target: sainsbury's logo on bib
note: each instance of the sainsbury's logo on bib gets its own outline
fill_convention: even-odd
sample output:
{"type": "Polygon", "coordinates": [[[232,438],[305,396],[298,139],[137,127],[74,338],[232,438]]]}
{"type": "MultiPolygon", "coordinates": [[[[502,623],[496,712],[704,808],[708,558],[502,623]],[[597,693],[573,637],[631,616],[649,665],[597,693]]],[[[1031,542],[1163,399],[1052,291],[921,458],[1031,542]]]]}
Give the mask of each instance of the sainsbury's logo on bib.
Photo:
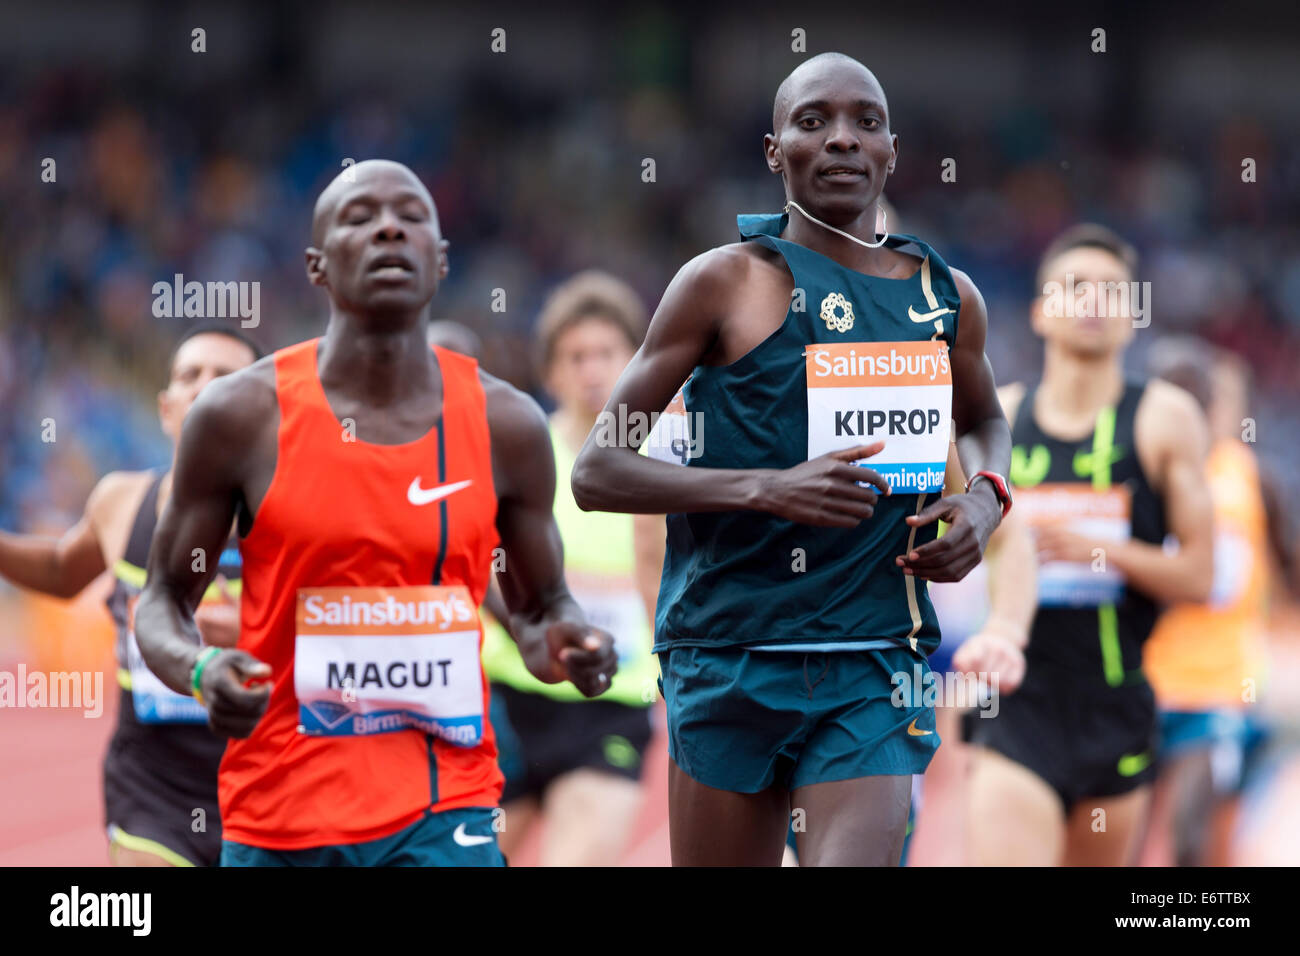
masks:
{"type": "Polygon", "coordinates": [[[882,439],[886,445],[880,453],[862,463],[880,473],[897,493],[929,493],[942,490],[951,428],[952,374],[947,344],[939,339],[904,342],[869,342],[814,344],[805,347],[808,414],[808,458],[882,439]]]}
{"type": "Polygon", "coordinates": [[[304,595],[299,608],[299,626],[331,625],[387,627],[416,626],[444,626],[448,624],[469,622],[475,619],[474,607],[458,592],[435,593],[440,589],[425,588],[417,590],[425,593],[409,598],[400,599],[392,593],[383,593],[378,589],[334,589],[340,593],[327,595],[328,588],[304,595]]]}
{"type": "Polygon", "coordinates": [[[812,378],[834,380],[834,384],[844,386],[860,385],[867,386],[886,384],[897,386],[933,384],[940,381],[950,382],[951,375],[948,351],[944,342],[916,342],[912,343],[864,343],[809,346],[812,363],[808,372],[812,378]]]}

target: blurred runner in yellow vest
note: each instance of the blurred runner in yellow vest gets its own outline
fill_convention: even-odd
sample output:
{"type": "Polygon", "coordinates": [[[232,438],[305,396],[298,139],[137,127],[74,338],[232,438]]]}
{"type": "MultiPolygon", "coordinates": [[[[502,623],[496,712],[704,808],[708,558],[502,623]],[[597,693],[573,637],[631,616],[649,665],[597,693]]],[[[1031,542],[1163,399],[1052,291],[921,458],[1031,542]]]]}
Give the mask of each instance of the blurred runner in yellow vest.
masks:
{"type": "MultiPolygon", "coordinates": [[[[641,343],[649,319],[644,304],[628,285],[610,275],[589,270],[558,286],[543,306],[537,331],[542,382],[558,404],[550,420],[557,475],[555,518],[563,540],[567,584],[590,621],[614,634],[620,660],[610,690],[596,699],[585,699],[570,683],[542,684],[528,673],[514,644],[488,613],[483,662],[493,685],[492,722],[497,731],[501,767],[505,775],[505,830],[497,835],[508,857],[540,816],[544,821],[540,861],[543,866],[613,865],[621,854],[641,804],[641,762],[651,736],[649,708],[657,698],[658,665],[651,651],[651,625],[663,556],[663,516],[584,512],[575,504],[568,479],[578,450],[594,426],[620,374],[641,343]]],[[[509,554],[504,554],[505,573],[510,573],[509,554]]]]}
{"type": "Polygon", "coordinates": [[[1242,767],[1242,751],[1264,673],[1263,647],[1270,569],[1268,520],[1256,457],[1249,444],[1254,438],[1247,405],[1247,386],[1241,365],[1197,339],[1165,340],[1155,348],[1150,372],[1192,393],[1207,410],[1214,438],[1207,464],[1215,527],[1214,585],[1209,603],[1175,605],[1162,615],[1144,650],[1144,663],[1161,712],[1160,766],[1147,847],[1165,863],[1205,865],[1215,805],[1234,792],[1242,767]]]}

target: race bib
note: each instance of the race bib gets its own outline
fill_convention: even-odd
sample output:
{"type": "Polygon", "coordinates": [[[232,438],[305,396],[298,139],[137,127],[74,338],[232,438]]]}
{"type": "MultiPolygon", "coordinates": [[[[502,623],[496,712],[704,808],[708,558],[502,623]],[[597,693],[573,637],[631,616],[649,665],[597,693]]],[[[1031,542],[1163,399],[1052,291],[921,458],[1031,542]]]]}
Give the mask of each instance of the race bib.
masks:
{"type": "MultiPolygon", "coordinates": [[[[666,408],[656,419],[653,428],[641,448],[648,457],[673,464],[687,465],[692,458],[699,457],[702,434],[692,437],[688,413],[685,405],[683,385],[676,393],[666,408]]],[[[703,426],[697,419],[697,427],[703,426]]]]}
{"type": "Polygon", "coordinates": [[[467,587],[416,586],[383,588],[300,588],[297,602],[294,686],[299,705],[300,732],[308,735],[360,736],[415,728],[466,748],[479,745],[483,731],[483,686],[480,661],[480,628],[475,605],[467,587]]]}
{"type": "Polygon", "coordinates": [[[168,687],[151,671],[145,663],[134,632],[134,611],[139,595],[133,595],[127,599],[127,635],[124,665],[130,674],[133,705],[137,720],[147,724],[206,724],[208,720],[206,710],[191,696],[179,694],[168,687]]]}
{"type": "Polygon", "coordinates": [[[928,493],[942,491],[950,437],[952,381],[947,343],[938,340],[902,342],[869,342],[814,344],[805,347],[808,414],[808,459],[882,439],[885,448],[873,457],[856,462],[877,471],[896,493],[928,493]]]}
{"type": "MultiPolygon", "coordinates": [[[[1025,516],[1031,530],[1049,525],[1059,525],[1070,531],[1105,541],[1125,542],[1131,535],[1131,496],[1126,486],[1114,486],[1105,491],[1097,491],[1086,485],[1071,483],[1045,483],[1015,490],[1015,508],[1025,516]]],[[[1104,560],[1104,553],[1088,563],[1052,561],[1040,565],[1038,571],[1039,605],[1049,607],[1090,607],[1120,601],[1125,584],[1124,576],[1104,560]]]]}
{"type": "Polygon", "coordinates": [[[140,723],[155,724],[206,724],[208,720],[207,712],[193,697],[176,693],[168,687],[146,666],[133,631],[129,630],[126,651],[127,658],[126,665],[131,677],[131,690],[135,714],[140,723]]]}
{"type": "Polygon", "coordinates": [[[605,630],[613,636],[620,666],[628,664],[644,655],[650,646],[646,641],[648,626],[646,607],[633,582],[619,579],[602,579],[597,576],[570,570],[566,575],[571,594],[582,609],[590,625],[605,630]]]}

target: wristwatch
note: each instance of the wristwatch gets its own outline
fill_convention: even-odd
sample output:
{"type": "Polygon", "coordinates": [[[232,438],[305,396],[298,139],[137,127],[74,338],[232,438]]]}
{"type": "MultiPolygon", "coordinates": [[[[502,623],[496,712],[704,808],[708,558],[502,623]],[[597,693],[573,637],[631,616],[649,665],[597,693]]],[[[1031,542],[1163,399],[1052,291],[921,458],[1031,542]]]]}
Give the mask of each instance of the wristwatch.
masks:
{"type": "Polygon", "coordinates": [[[983,470],[978,472],[968,480],[965,491],[969,493],[971,488],[978,479],[983,478],[987,479],[993,487],[996,497],[1002,508],[1002,517],[1005,518],[1012,506],[1012,498],[1006,479],[993,471],[983,470]]]}

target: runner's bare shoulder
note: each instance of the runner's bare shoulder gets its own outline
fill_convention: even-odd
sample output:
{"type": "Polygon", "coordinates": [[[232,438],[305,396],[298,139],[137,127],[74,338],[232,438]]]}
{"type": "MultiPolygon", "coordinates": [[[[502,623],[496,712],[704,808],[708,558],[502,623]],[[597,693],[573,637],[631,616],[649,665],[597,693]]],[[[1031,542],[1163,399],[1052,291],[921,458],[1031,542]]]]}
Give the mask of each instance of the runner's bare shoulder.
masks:
{"type": "Polygon", "coordinates": [[[1206,417],[1197,400],[1188,392],[1178,386],[1160,379],[1153,379],[1148,382],[1135,413],[1134,435],[1144,467],[1160,473],[1160,465],[1169,456],[1189,447],[1197,457],[1203,459],[1208,453],[1210,443],[1206,417]]]}
{"type": "Polygon", "coordinates": [[[527,483],[530,475],[540,483],[546,477],[542,473],[545,462],[551,462],[553,476],[553,454],[548,424],[543,410],[531,396],[507,382],[488,373],[480,367],[477,373],[485,394],[486,413],[491,441],[494,477],[498,484],[498,497],[505,497],[510,488],[517,489],[527,483]],[[507,488],[499,487],[504,480],[507,488]]]}
{"type": "Polygon", "coordinates": [[[692,343],[702,356],[716,341],[722,324],[746,294],[757,295],[780,284],[790,285],[793,279],[780,256],[754,243],[736,242],[713,248],[693,258],[681,267],[665,291],[646,337],[646,349],[657,350],[671,344],[692,343]]]}
{"type": "Polygon", "coordinates": [[[134,500],[134,507],[138,505],[148,486],[155,476],[152,471],[114,471],[106,474],[98,481],[88,497],[85,512],[94,522],[109,514],[115,513],[127,502],[134,500]]]}
{"type": "Polygon", "coordinates": [[[690,281],[694,294],[725,295],[757,278],[768,277],[778,279],[790,279],[789,270],[780,254],[756,242],[745,241],[725,244],[711,249],[689,261],[679,270],[678,277],[690,281]]]}
{"type": "Polygon", "coordinates": [[[104,554],[106,565],[116,561],[124,550],[131,520],[138,510],[155,475],[152,471],[116,471],[104,475],[91,491],[84,509],[85,521],[89,522],[104,554]]]}

